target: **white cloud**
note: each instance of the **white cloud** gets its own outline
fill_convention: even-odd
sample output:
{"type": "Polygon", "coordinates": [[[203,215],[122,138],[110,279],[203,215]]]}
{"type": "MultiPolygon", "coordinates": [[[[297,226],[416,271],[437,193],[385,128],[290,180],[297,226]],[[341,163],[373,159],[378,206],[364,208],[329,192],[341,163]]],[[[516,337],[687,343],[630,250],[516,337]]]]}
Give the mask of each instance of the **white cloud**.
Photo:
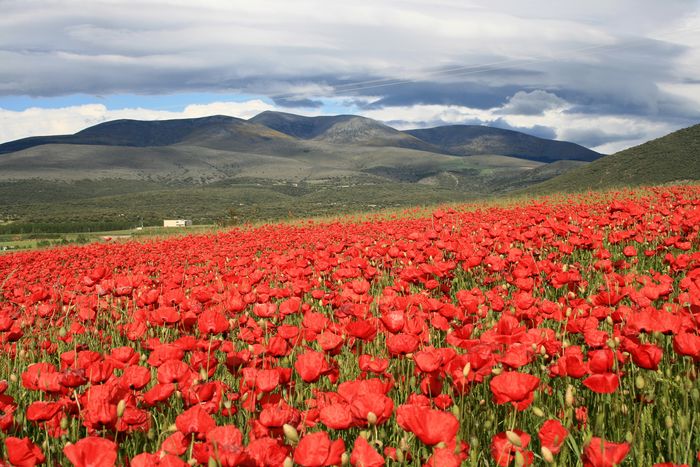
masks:
{"type": "MultiPolygon", "coordinates": [[[[138,108],[109,109],[101,104],[91,104],[50,109],[42,108],[31,108],[21,111],[13,111],[0,108],[0,142],[5,142],[30,136],[67,134],[71,134],[93,125],[110,120],[121,119],[156,120],[184,118],[195,118],[219,114],[239,117],[247,119],[263,111],[276,109],[275,107],[259,99],[240,102],[214,102],[206,104],[197,104],[189,105],[181,111],[169,111],[138,108]]],[[[303,113],[305,109],[295,109],[295,112],[303,113]]]]}

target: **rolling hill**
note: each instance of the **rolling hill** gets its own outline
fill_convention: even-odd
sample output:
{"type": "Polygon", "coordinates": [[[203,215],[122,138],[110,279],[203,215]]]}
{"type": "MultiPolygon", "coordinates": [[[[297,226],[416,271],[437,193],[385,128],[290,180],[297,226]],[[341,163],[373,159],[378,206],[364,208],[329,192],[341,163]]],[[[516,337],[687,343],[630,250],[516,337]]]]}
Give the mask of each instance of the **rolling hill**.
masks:
{"type": "Polygon", "coordinates": [[[694,125],[665,136],[602,158],[531,187],[527,191],[535,193],[556,192],[572,192],[626,186],[648,185],[693,180],[700,180],[700,125],[694,125]]]}
{"type": "Polygon", "coordinates": [[[407,133],[416,137],[439,148],[446,153],[464,156],[486,154],[498,154],[545,162],[554,162],[560,160],[575,160],[589,162],[599,158],[602,155],[575,143],[545,139],[510,130],[474,125],[452,125],[425,129],[408,130],[407,133]]]}

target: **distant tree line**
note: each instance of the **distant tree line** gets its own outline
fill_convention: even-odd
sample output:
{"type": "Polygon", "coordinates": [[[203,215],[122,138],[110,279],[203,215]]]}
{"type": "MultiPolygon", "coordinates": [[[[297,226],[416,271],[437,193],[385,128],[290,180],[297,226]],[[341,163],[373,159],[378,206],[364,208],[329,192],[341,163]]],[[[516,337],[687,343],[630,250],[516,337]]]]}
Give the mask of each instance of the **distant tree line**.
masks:
{"type": "Polygon", "coordinates": [[[55,233],[94,232],[131,229],[135,226],[133,221],[100,221],[96,222],[16,222],[4,225],[0,225],[0,234],[21,234],[44,233],[55,233]]]}

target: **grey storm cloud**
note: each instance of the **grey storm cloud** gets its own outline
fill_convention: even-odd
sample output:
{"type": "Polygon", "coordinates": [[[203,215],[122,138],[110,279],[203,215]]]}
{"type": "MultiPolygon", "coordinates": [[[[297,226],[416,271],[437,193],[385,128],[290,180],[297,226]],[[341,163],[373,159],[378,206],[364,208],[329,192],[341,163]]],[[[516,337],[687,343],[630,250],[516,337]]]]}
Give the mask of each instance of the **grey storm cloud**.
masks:
{"type": "Polygon", "coordinates": [[[566,106],[567,102],[559,97],[555,94],[541,90],[535,90],[530,92],[522,91],[517,91],[497,113],[502,114],[531,115],[542,115],[545,111],[566,106]]]}
{"type": "MultiPolygon", "coordinates": [[[[699,3],[681,0],[633,0],[570,2],[503,0],[462,0],[410,1],[268,0],[263,2],[211,0],[120,0],[0,0],[0,108],[2,96],[26,95],[40,97],[76,94],[165,94],[183,92],[234,92],[266,96],[279,107],[319,109],[327,98],[346,99],[366,110],[423,105],[463,106],[475,109],[493,109],[504,121],[507,116],[543,116],[549,109],[564,108],[567,113],[598,115],[629,115],[689,123],[700,118],[697,104],[668,90],[668,84],[695,85],[700,69],[692,55],[700,40],[700,35],[684,34],[684,28],[700,28],[699,3]]],[[[551,127],[544,123],[538,131],[546,135],[551,127]]]]}

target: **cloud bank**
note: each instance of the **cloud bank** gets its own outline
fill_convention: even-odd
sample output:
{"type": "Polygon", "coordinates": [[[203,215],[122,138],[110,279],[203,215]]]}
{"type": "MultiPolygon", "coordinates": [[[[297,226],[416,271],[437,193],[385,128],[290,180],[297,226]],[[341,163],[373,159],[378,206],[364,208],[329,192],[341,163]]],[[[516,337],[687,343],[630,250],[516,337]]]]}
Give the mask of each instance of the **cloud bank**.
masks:
{"type": "Polygon", "coordinates": [[[315,0],[250,2],[246,1],[114,0],[0,0],[0,141],[44,133],[67,133],[106,119],[187,117],[206,111],[243,116],[274,108],[313,114],[353,112],[405,126],[427,126],[443,122],[492,124],[521,128],[609,151],[700,121],[700,8],[696,2],[641,0],[571,2],[531,1],[441,0],[437,1],[361,0],[350,2],[315,0]],[[165,110],[140,106],[138,96],[212,93],[211,102],[165,110]],[[47,108],[44,99],[78,94],[95,96],[94,103],[47,108]],[[98,96],[133,95],[133,105],[118,108],[100,107],[98,96]],[[262,98],[237,103],[220,101],[215,94],[256,95],[262,98]],[[3,102],[25,95],[28,103],[24,108],[12,108],[3,102]]]}

